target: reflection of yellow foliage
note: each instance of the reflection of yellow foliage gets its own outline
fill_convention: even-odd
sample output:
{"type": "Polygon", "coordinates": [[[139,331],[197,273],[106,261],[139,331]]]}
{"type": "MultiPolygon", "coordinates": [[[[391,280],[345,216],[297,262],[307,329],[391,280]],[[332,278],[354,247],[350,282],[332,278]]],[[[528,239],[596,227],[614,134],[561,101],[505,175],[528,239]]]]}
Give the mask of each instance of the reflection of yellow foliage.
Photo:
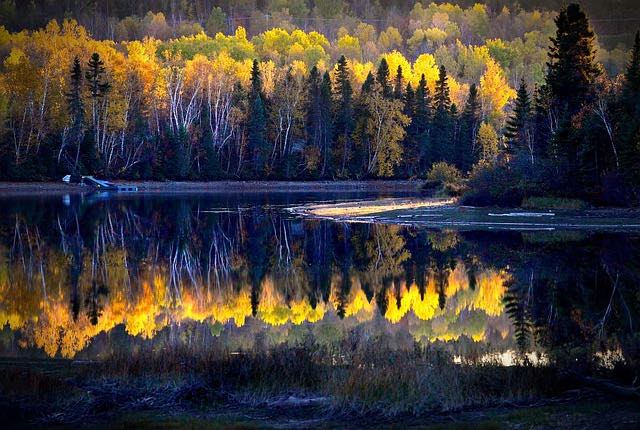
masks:
{"type": "MultiPolygon", "coordinates": [[[[190,320],[218,324],[244,325],[252,313],[250,285],[237,286],[224,283],[209,286],[201,279],[179,281],[166,274],[166,268],[143,266],[136,280],[132,280],[125,264],[126,252],[119,249],[108,250],[103,258],[108,268],[108,292],[98,298],[100,312],[96,325],[92,325],[87,308],[87,300],[92,289],[91,271],[84,271],[78,284],[80,311],[75,320],[72,315],[68,273],[69,257],[56,251],[47,254],[48,267],[44,268],[44,281],[39,273],[29,279],[21,268],[14,267],[6,260],[0,260],[0,325],[9,323],[12,330],[23,330],[25,346],[32,345],[42,349],[50,356],[72,357],[87,347],[94,337],[122,324],[129,335],[150,339],[167,325],[190,320]]],[[[448,341],[464,335],[476,341],[484,339],[488,317],[502,316],[506,273],[483,269],[476,275],[476,289],[470,289],[466,266],[459,261],[453,269],[443,272],[444,282],[445,307],[441,310],[436,273],[429,273],[424,281],[426,286],[422,296],[416,284],[406,285],[397,277],[385,293],[387,305],[384,317],[391,323],[398,323],[412,312],[420,323],[430,324],[413,333],[419,339],[448,341]],[[398,290],[400,295],[399,304],[396,295],[398,290]]],[[[361,322],[371,320],[378,312],[375,300],[368,301],[362,286],[362,280],[356,272],[351,275],[351,288],[346,297],[340,297],[341,276],[333,275],[329,301],[312,307],[305,289],[285,284],[273,275],[267,275],[259,288],[258,319],[272,326],[320,322],[329,313],[335,313],[339,302],[344,308],[344,316],[361,322]]],[[[380,249],[385,256],[403,256],[403,243],[393,234],[398,232],[393,228],[385,235],[381,228],[375,237],[381,240],[371,243],[372,249],[380,249]]],[[[390,267],[379,267],[365,276],[377,276],[384,273],[395,273],[401,259],[390,267]]],[[[83,257],[85,268],[90,266],[92,259],[88,253],[83,257]]],[[[508,335],[508,327],[500,329],[502,336],[508,335]]]]}

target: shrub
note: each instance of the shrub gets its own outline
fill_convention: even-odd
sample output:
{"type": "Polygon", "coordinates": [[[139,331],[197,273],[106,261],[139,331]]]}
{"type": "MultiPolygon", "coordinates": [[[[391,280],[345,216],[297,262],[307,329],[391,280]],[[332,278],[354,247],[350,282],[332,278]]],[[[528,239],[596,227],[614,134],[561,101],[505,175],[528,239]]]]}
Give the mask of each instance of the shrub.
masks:
{"type": "Polygon", "coordinates": [[[518,183],[514,180],[514,176],[504,165],[481,162],[474,166],[469,178],[467,190],[462,198],[462,204],[478,206],[488,206],[492,205],[503,206],[516,206],[521,203],[523,196],[523,192],[518,183]]]}
{"type": "Polygon", "coordinates": [[[578,199],[547,197],[531,197],[523,200],[522,207],[528,209],[555,209],[578,210],[582,210],[588,208],[588,204],[582,200],[578,199]]]}
{"type": "Polygon", "coordinates": [[[427,180],[422,189],[435,190],[436,194],[452,195],[453,196],[461,195],[464,188],[464,179],[460,171],[454,166],[445,162],[439,162],[433,164],[427,175],[427,180]]]}

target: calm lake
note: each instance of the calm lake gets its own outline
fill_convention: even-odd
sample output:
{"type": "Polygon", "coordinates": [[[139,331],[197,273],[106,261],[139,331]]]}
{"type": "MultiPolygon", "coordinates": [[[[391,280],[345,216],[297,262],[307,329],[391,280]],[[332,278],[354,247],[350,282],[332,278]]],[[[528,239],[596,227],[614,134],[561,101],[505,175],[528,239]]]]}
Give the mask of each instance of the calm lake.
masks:
{"type": "Polygon", "coordinates": [[[371,194],[273,194],[236,194],[155,195],[106,197],[101,195],[3,198],[0,204],[0,356],[12,358],[53,358],[98,359],[120,351],[146,347],[161,350],[183,345],[215,351],[238,352],[312,342],[328,346],[343,344],[351,338],[379,338],[390,348],[411,349],[417,343],[443,349],[454,356],[454,362],[484,358],[508,365],[520,359],[543,365],[550,359],[572,360],[584,366],[637,368],[640,265],[640,236],[629,234],[549,231],[539,232],[458,231],[359,223],[351,224],[302,219],[286,209],[304,203],[376,197],[371,194]]]}

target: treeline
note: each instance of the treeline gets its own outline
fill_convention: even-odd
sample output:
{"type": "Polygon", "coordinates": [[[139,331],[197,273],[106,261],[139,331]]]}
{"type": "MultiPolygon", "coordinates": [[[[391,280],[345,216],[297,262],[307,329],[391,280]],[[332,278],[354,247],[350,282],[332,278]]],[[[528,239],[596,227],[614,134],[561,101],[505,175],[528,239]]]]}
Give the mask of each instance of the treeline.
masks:
{"type": "MultiPolygon", "coordinates": [[[[133,35],[130,31],[138,31],[149,22],[148,11],[154,12],[152,16],[162,15],[165,24],[162,29],[168,37],[176,37],[193,31],[197,27],[204,29],[212,36],[219,31],[232,34],[239,25],[245,27],[250,35],[256,35],[274,26],[286,28],[301,28],[306,31],[315,30],[328,36],[334,36],[342,26],[350,30],[360,22],[372,23],[380,32],[391,26],[397,28],[408,39],[415,28],[410,28],[416,18],[410,14],[416,5],[427,6],[429,1],[374,0],[133,0],[63,0],[32,0],[28,1],[2,0],[0,4],[0,23],[13,31],[40,28],[52,19],[61,20],[72,17],[91,32],[98,39],[112,39],[120,36],[140,38],[144,35],[133,35]]],[[[582,0],[581,4],[592,17],[597,19],[596,30],[606,36],[605,44],[613,48],[619,43],[625,43],[637,22],[631,22],[630,18],[637,16],[640,10],[636,0],[620,0],[605,2],[598,0],[582,0]]],[[[558,11],[565,3],[561,0],[531,0],[524,2],[516,0],[489,0],[484,2],[490,17],[498,17],[505,8],[514,13],[537,10],[558,11]]],[[[447,3],[451,9],[471,8],[478,2],[474,0],[453,0],[447,3]]],[[[492,29],[500,24],[499,20],[491,25],[492,29]]]]}
{"type": "Polygon", "coordinates": [[[249,40],[241,27],[233,36],[190,36],[164,42],[154,39],[117,44],[93,39],[73,21],[65,21],[61,28],[54,20],[43,30],[10,34],[0,29],[0,49],[4,57],[0,81],[1,153],[3,179],[52,179],[67,173],[89,173],[122,178],[190,180],[234,178],[287,179],[406,177],[424,177],[438,163],[430,177],[445,182],[470,174],[468,198],[478,203],[513,203],[532,195],[580,196],[595,201],[618,203],[634,201],[638,178],[638,37],[624,74],[610,79],[596,59],[595,36],[581,7],[571,4],[554,19],[557,27],[547,58],[534,62],[543,75],[521,73],[517,92],[509,85],[519,73],[518,64],[508,64],[490,42],[482,46],[457,44],[456,57],[448,60],[438,54],[420,53],[412,63],[397,50],[381,55],[376,64],[342,54],[332,66],[333,54],[349,48],[339,42],[331,44],[321,33],[273,29],[249,40]]]}

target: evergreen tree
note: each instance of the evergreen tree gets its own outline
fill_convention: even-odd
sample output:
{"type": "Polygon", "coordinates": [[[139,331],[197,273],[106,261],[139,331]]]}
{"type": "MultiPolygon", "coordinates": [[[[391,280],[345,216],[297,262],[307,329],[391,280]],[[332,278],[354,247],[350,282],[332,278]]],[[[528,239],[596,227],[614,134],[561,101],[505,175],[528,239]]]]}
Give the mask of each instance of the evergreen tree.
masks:
{"type": "Polygon", "coordinates": [[[80,174],[80,159],[81,143],[83,139],[85,119],[84,118],[84,104],[82,95],[83,77],[81,65],[78,57],[75,57],[73,63],[70,76],[70,90],[66,95],[69,113],[72,122],[69,134],[70,148],[68,160],[69,166],[74,174],[80,174]]]}
{"type": "Polygon", "coordinates": [[[388,64],[385,58],[382,58],[379,65],[376,75],[376,81],[380,86],[381,90],[381,94],[386,98],[391,98],[393,94],[391,85],[389,81],[390,73],[389,69],[388,64]]]}
{"type": "Polygon", "coordinates": [[[418,140],[418,136],[415,118],[416,116],[416,95],[410,82],[408,83],[404,95],[404,107],[403,112],[407,117],[412,119],[406,130],[406,135],[403,144],[403,172],[407,177],[411,177],[417,175],[419,157],[418,140]]]}
{"type": "Polygon", "coordinates": [[[532,165],[534,161],[534,155],[531,149],[532,140],[531,131],[531,102],[526,83],[523,78],[518,90],[513,112],[506,124],[504,135],[507,140],[506,153],[511,158],[519,157],[525,154],[532,165]]]}
{"type": "Polygon", "coordinates": [[[632,51],[631,59],[627,67],[625,75],[625,85],[628,90],[634,93],[640,93],[640,31],[638,31],[635,36],[634,45],[632,51]]]}
{"type": "Polygon", "coordinates": [[[584,106],[593,100],[595,93],[595,83],[601,72],[600,66],[595,62],[594,34],[589,25],[589,21],[579,5],[571,4],[562,10],[556,19],[557,31],[550,48],[546,83],[550,96],[549,116],[553,119],[548,124],[551,137],[550,148],[554,158],[555,169],[558,175],[562,172],[562,177],[558,184],[562,193],[576,194],[581,193],[584,187],[577,178],[586,178],[592,175],[591,165],[598,164],[597,156],[596,141],[579,137],[580,131],[571,125],[573,118],[584,106]]]}
{"type": "Polygon", "coordinates": [[[92,100],[95,101],[105,97],[111,89],[111,84],[105,80],[106,71],[104,64],[98,53],[93,53],[88,63],[88,67],[85,76],[92,100]]]}
{"type": "Polygon", "coordinates": [[[640,83],[640,31],[635,34],[634,45],[629,63],[626,70],[624,87],[622,95],[622,101],[620,110],[620,114],[617,119],[619,134],[619,139],[621,144],[620,161],[623,175],[628,183],[635,189],[636,200],[640,200],[640,83]]]}
{"type": "Polygon", "coordinates": [[[394,89],[393,96],[395,99],[402,100],[403,96],[403,73],[401,65],[399,65],[397,70],[397,74],[396,76],[394,89]]]}
{"type": "Polygon", "coordinates": [[[341,164],[340,173],[343,177],[348,173],[347,166],[351,153],[351,135],[354,125],[353,90],[351,84],[347,62],[344,55],[339,59],[337,67],[335,95],[336,103],[336,107],[335,111],[336,117],[335,121],[336,131],[336,136],[341,148],[341,164]]]}
{"type": "Polygon", "coordinates": [[[567,109],[571,115],[578,111],[592,92],[594,83],[601,73],[601,69],[595,59],[594,40],[595,36],[590,27],[588,19],[578,4],[571,4],[561,10],[555,21],[557,28],[556,35],[552,40],[549,55],[548,69],[546,81],[560,110],[567,109]]]}
{"type": "Polygon", "coordinates": [[[319,101],[320,105],[321,123],[321,137],[320,141],[322,152],[322,166],[320,174],[324,177],[334,170],[331,161],[333,130],[332,101],[331,81],[330,74],[325,70],[320,87],[320,97],[319,101]]]}
{"type": "Polygon", "coordinates": [[[249,114],[247,126],[247,132],[248,144],[251,157],[254,175],[258,175],[264,171],[267,159],[267,153],[265,133],[267,114],[263,93],[261,76],[258,61],[254,59],[250,78],[251,86],[249,97],[249,114]]]}
{"type": "Polygon", "coordinates": [[[322,131],[322,116],[320,96],[320,73],[315,65],[310,71],[308,80],[307,81],[307,93],[306,125],[307,145],[317,148],[321,151],[322,131]]]}
{"type": "Polygon", "coordinates": [[[366,77],[361,88],[361,93],[368,93],[374,90],[375,82],[375,80],[372,73],[370,72],[369,72],[366,77]]]}
{"type": "Polygon", "coordinates": [[[479,160],[479,148],[477,148],[477,135],[481,120],[481,106],[477,86],[473,83],[470,87],[466,103],[460,119],[460,135],[457,141],[458,142],[456,164],[459,169],[463,172],[469,171],[474,164],[479,160]]]}
{"type": "Polygon", "coordinates": [[[446,69],[444,66],[441,66],[439,70],[439,77],[436,82],[434,98],[434,105],[436,113],[439,111],[444,112],[449,111],[451,106],[450,91],[446,69]]]}
{"type": "Polygon", "coordinates": [[[98,53],[93,53],[89,61],[85,77],[91,98],[91,130],[85,136],[83,143],[83,164],[86,170],[92,173],[100,169],[100,161],[96,147],[101,133],[100,127],[104,126],[101,122],[102,111],[106,108],[102,103],[107,96],[111,88],[111,84],[106,79],[106,70],[102,61],[98,53]]]}
{"type": "Polygon", "coordinates": [[[453,147],[452,149],[454,127],[451,108],[452,108],[448,79],[445,67],[441,65],[439,73],[439,78],[436,83],[434,98],[434,115],[426,160],[426,168],[428,169],[434,162],[443,161],[449,161],[453,156],[453,147]]]}
{"type": "Polygon", "coordinates": [[[426,80],[424,73],[422,75],[415,93],[415,113],[413,121],[415,124],[417,135],[424,135],[428,130],[432,114],[431,103],[432,103],[429,89],[426,80]]]}
{"type": "Polygon", "coordinates": [[[351,163],[351,171],[357,175],[363,174],[366,170],[366,149],[369,144],[369,135],[367,132],[367,124],[370,117],[368,102],[369,97],[376,91],[376,82],[371,72],[369,72],[361,88],[361,90],[355,104],[354,115],[354,130],[353,134],[354,140],[354,148],[351,163]]]}
{"type": "Polygon", "coordinates": [[[190,173],[191,163],[191,152],[188,143],[188,136],[186,131],[182,128],[175,133],[171,133],[168,138],[168,149],[165,161],[165,175],[171,179],[180,180],[188,179],[190,173]]]}

